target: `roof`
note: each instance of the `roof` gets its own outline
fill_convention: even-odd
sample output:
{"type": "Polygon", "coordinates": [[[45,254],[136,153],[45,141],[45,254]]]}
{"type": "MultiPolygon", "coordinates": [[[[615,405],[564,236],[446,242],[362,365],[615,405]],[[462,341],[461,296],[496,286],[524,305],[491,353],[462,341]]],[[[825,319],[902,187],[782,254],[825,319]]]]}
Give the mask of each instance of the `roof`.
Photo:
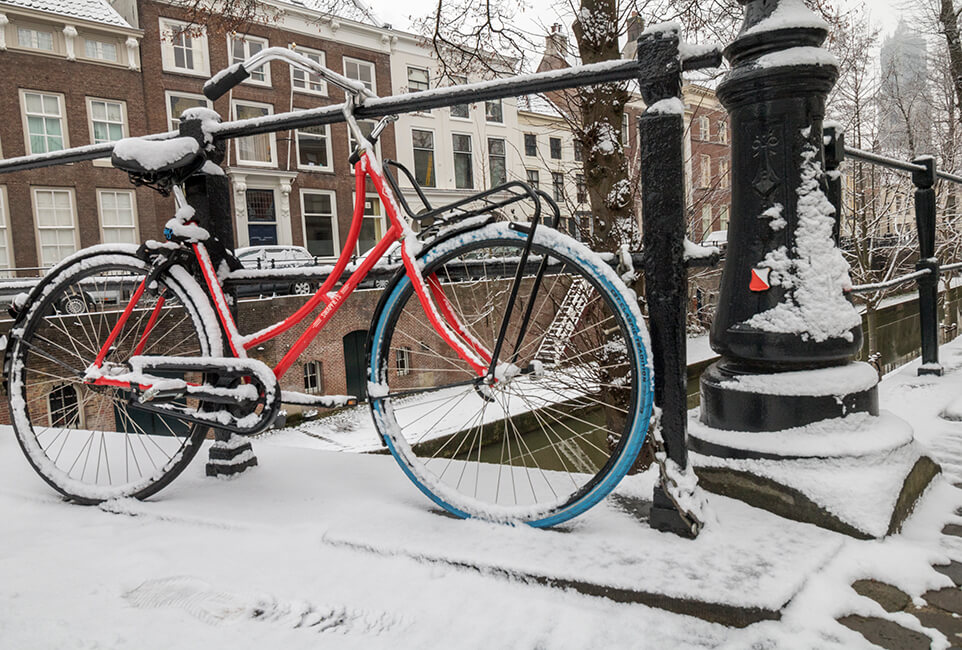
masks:
{"type": "Polygon", "coordinates": [[[55,15],[131,29],[133,28],[125,19],[120,16],[106,0],[0,0],[0,6],[13,6],[55,15]]]}
{"type": "Polygon", "coordinates": [[[281,2],[299,7],[325,15],[330,15],[380,28],[385,27],[385,23],[380,18],[363,0],[352,0],[336,3],[335,8],[331,9],[331,3],[324,0],[280,0],[281,2]]]}
{"type": "Polygon", "coordinates": [[[531,95],[523,95],[518,97],[518,110],[555,117],[559,118],[563,116],[556,106],[542,94],[533,94],[531,95]]]}

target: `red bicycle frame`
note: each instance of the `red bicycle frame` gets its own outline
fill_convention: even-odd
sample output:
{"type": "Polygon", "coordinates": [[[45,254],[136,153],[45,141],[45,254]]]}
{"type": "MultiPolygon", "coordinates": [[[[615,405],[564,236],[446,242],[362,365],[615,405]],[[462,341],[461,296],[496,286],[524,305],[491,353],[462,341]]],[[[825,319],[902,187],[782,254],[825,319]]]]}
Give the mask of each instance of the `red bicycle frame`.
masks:
{"type": "MultiPolygon", "coordinates": [[[[351,226],[345,245],[331,273],[311,298],[291,315],[282,321],[249,335],[240,335],[205,245],[200,242],[191,244],[233,356],[243,358],[247,356],[246,351],[287,331],[302,321],[323,303],[325,306],[272,370],[279,380],[289,369],[392,244],[402,242],[401,251],[404,267],[430,323],[446,343],[481,377],[487,375],[492,355],[467,329],[454,314],[436,276],[423,277],[415,261],[416,248],[407,244],[417,241],[415,233],[402,221],[391,189],[385,184],[379,163],[365,148],[355,166],[356,198],[351,226]],[[364,216],[363,207],[367,178],[371,179],[390,223],[390,228],[337,291],[331,292],[349,263],[359,238],[364,216]]],[[[111,346],[118,337],[146,288],[146,277],[140,284],[97,355],[94,366],[101,367],[111,346]]],[[[134,352],[142,351],[165,301],[160,297],[134,352]]],[[[99,376],[92,384],[129,387],[130,383],[99,376]]]]}

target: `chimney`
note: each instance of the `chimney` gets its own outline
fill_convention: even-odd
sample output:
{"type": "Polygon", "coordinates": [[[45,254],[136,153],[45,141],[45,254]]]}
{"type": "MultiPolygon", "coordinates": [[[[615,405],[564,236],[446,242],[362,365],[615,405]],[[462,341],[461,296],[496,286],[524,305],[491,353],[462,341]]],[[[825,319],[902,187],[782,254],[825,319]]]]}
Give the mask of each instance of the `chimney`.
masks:
{"type": "Polygon", "coordinates": [[[637,40],[641,35],[645,28],[644,19],[639,15],[637,11],[633,11],[627,22],[627,26],[626,43],[622,51],[622,58],[627,59],[631,59],[635,58],[637,50],[637,40]]]}
{"type": "Polygon", "coordinates": [[[567,38],[562,31],[562,24],[556,23],[551,26],[550,32],[546,37],[546,42],[544,56],[546,58],[556,58],[563,62],[565,61],[568,53],[568,43],[567,38]]]}

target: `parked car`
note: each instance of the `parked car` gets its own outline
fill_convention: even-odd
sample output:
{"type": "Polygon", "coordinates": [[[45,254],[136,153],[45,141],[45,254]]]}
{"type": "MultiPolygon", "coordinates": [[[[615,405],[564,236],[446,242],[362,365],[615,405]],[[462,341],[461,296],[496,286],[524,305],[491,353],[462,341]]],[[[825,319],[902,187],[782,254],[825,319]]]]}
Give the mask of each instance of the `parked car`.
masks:
{"type": "MultiPolygon", "coordinates": [[[[246,269],[278,269],[314,266],[316,258],[304,247],[283,245],[266,245],[239,248],[235,250],[235,256],[246,269]]],[[[239,297],[258,295],[284,294],[305,295],[314,293],[317,288],[316,283],[305,280],[280,280],[276,282],[264,282],[241,285],[236,288],[239,297]]]]}

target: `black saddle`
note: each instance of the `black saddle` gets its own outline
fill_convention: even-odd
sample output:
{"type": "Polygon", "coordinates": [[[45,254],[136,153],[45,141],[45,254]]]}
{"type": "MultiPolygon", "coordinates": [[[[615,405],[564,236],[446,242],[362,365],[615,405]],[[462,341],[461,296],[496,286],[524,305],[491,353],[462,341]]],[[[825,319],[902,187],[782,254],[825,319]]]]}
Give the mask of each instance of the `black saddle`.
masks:
{"type": "Polygon", "coordinates": [[[206,159],[204,149],[195,138],[187,136],[164,140],[150,140],[143,138],[128,138],[120,140],[114,145],[111,159],[114,166],[134,175],[150,177],[169,175],[185,178],[202,166],[206,159]]]}

